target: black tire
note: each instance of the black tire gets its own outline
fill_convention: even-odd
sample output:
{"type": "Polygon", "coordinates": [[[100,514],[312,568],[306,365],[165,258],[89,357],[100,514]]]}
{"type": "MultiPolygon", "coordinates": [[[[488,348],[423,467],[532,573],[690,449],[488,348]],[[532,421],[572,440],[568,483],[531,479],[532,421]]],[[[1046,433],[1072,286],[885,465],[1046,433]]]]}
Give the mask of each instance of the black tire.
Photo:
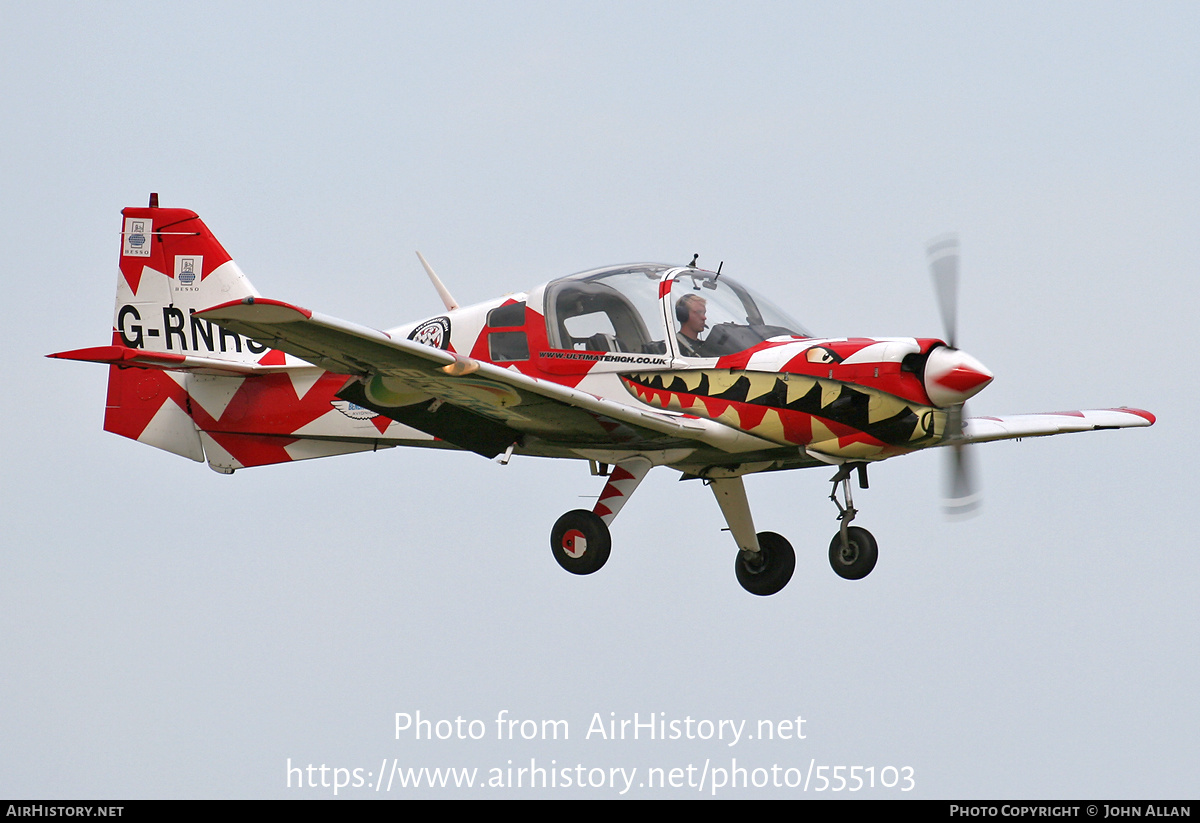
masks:
{"type": "Polygon", "coordinates": [[[557,562],[568,572],[579,575],[591,574],[603,567],[609,557],[611,549],[611,537],[608,527],[601,518],[592,512],[584,510],[573,510],[561,516],[553,527],[550,539],[552,551],[557,562]]]}
{"type": "Polygon", "coordinates": [[[795,568],[795,555],[791,544],[780,535],[770,532],[761,532],[757,534],[762,562],[756,566],[748,562],[740,551],[736,560],[735,569],[738,582],[746,591],[759,596],[767,596],[772,595],[783,589],[790,580],[795,568]]]}
{"type": "Polygon", "coordinates": [[[878,547],[875,539],[871,533],[863,528],[851,526],[847,528],[847,547],[843,549],[840,530],[835,535],[830,545],[829,554],[830,565],[840,577],[850,580],[858,580],[867,576],[875,567],[878,557],[878,547]]]}

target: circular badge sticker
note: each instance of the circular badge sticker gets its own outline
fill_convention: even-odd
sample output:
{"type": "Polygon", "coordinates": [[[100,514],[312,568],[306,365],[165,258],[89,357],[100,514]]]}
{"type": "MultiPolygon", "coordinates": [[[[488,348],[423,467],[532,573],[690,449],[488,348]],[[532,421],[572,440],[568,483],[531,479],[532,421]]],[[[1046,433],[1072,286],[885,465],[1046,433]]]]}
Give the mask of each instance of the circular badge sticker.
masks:
{"type": "Polygon", "coordinates": [[[437,317],[419,324],[409,335],[408,339],[421,344],[441,349],[447,349],[450,341],[450,322],[448,317],[437,317]]]}

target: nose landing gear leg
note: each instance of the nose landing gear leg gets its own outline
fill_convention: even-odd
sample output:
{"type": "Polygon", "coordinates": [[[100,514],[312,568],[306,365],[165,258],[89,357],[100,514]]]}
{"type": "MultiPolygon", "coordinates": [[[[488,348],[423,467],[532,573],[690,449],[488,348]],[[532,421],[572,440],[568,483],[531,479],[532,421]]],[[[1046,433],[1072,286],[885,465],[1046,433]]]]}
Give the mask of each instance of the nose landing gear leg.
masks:
{"type": "Polygon", "coordinates": [[[858,514],[853,502],[850,481],[851,469],[857,469],[860,488],[869,488],[865,463],[842,464],[832,480],[834,487],[830,497],[839,511],[840,528],[831,541],[829,552],[829,561],[834,571],[844,579],[857,580],[866,577],[875,567],[878,557],[878,546],[872,534],[864,528],[849,525],[858,514]],[[842,491],[845,503],[838,501],[838,488],[842,491]]]}

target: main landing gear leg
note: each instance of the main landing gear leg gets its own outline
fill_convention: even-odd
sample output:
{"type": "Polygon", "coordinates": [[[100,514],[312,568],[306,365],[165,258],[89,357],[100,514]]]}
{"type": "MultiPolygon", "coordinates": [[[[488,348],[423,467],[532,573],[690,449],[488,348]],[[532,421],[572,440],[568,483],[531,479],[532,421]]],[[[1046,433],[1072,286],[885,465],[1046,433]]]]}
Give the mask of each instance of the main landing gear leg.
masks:
{"type": "Polygon", "coordinates": [[[863,528],[849,525],[858,513],[853,504],[850,482],[851,469],[857,469],[860,488],[868,489],[866,463],[848,463],[841,466],[832,480],[834,487],[830,497],[839,511],[840,529],[831,542],[829,552],[829,560],[834,572],[845,579],[856,580],[866,577],[875,567],[878,557],[877,543],[869,531],[863,528]],[[837,496],[839,487],[842,491],[845,503],[839,502],[837,496]]]}
{"type": "Polygon", "coordinates": [[[742,479],[742,477],[709,480],[709,484],[716,498],[739,550],[735,565],[736,576],[740,585],[752,594],[766,596],[779,592],[789,581],[795,568],[795,554],[789,542],[779,535],[771,532],[756,533],[742,479]]]}
{"type": "Polygon", "coordinates": [[[565,513],[555,524],[551,533],[551,548],[556,560],[565,570],[578,575],[590,574],[600,569],[608,559],[611,549],[609,526],[652,466],[651,460],[643,457],[633,457],[618,464],[614,467],[600,496],[592,511],[576,510],[565,513]]]}

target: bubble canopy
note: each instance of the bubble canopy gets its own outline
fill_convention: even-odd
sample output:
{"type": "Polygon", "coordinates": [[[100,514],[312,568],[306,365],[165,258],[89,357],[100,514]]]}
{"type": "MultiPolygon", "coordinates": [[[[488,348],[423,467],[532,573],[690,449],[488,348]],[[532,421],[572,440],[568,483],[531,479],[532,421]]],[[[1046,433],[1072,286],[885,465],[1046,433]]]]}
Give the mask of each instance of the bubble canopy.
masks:
{"type": "Polygon", "coordinates": [[[768,339],[812,336],[802,326],[769,301],[726,275],[692,268],[658,264],[636,264],[589,271],[561,278],[548,284],[544,295],[548,340],[553,348],[655,354],[672,354],[684,357],[712,358],[744,351],[768,339]]]}

